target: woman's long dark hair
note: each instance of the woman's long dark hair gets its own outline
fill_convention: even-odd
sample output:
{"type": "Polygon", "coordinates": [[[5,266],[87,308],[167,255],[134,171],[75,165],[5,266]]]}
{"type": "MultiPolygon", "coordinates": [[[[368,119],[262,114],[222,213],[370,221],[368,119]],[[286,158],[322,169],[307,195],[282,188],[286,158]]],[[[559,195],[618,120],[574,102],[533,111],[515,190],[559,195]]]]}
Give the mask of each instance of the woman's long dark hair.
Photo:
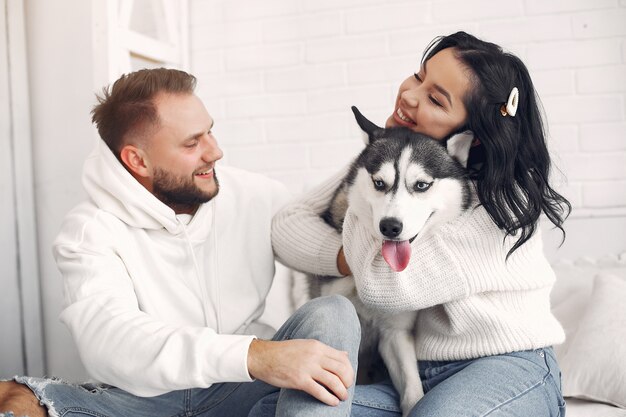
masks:
{"type": "Polygon", "coordinates": [[[520,235],[506,257],[529,239],[536,230],[541,212],[565,235],[562,225],[571,211],[571,206],[567,199],[553,189],[548,183],[551,163],[538,99],[528,71],[522,61],[514,55],[503,51],[498,45],[480,40],[464,32],[458,32],[451,35],[435,39],[426,50],[423,60],[426,61],[443,49],[454,48],[456,57],[470,70],[471,90],[464,100],[468,113],[468,120],[461,130],[470,129],[481,143],[470,151],[470,160],[479,162],[478,167],[470,172],[471,178],[476,179],[478,198],[496,225],[508,235],[520,235]],[[519,103],[515,117],[501,115],[501,106],[507,102],[510,92],[516,86],[519,90],[519,103]]]}

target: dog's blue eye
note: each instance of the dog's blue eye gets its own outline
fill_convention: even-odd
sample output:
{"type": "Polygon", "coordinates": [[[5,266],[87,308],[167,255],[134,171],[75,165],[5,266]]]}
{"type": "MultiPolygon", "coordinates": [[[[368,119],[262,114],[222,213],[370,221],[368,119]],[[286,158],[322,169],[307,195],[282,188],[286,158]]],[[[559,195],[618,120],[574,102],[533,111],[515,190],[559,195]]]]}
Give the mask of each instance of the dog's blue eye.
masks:
{"type": "Polygon", "coordinates": [[[375,189],[381,191],[385,189],[385,185],[384,181],[381,180],[373,179],[373,182],[375,189]]]}
{"type": "Polygon", "coordinates": [[[422,192],[423,192],[427,190],[431,187],[432,183],[422,182],[417,182],[414,187],[415,191],[422,192]]]}

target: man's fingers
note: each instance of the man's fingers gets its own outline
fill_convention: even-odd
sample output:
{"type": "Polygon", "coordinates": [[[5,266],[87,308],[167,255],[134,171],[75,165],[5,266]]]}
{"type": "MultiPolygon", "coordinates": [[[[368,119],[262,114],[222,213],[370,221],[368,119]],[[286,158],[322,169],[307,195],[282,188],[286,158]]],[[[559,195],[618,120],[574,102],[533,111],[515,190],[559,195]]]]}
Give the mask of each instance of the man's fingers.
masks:
{"type": "Polygon", "coordinates": [[[354,382],[354,371],[350,362],[347,355],[343,355],[342,360],[337,360],[333,358],[327,358],[321,365],[324,369],[338,376],[343,383],[344,387],[350,387],[354,382]]]}
{"type": "Polygon", "coordinates": [[[338,405],[340,401],[348,398],[348,389],[354,382],[354,372],[347,353],[330,347],[317,340],[296,340],[276,342],[255,340],[250,344],[248,356],[248,369],[251,376],[278,387],[303,390],[325,404],[332,406],[338,405]]]}
{"type": "Polygon", "coordinates": [[[311,395],[320,401],[330,406],[337,406],[340,402],[340,400],[323,386],[311,378],[309,382],[301,389],[311,395]]]}
{"type": "Polygon", "coordinates": [[[324,344],[322,344],[322,345],[324,349],[324,354],[338,361],[342,361],[347,360],[349,354],[345,351],[338,350],[324,344]]]}
{"type": "Polygon", "coordinates": [[[331,372],[325,370],[321,370],[318,374],[314,376],[315,380],[329,391],[336,397],[341,400],[346,400],[348,397],[347,387],[346,387],[341,379],[335,374],[331,372]]]}

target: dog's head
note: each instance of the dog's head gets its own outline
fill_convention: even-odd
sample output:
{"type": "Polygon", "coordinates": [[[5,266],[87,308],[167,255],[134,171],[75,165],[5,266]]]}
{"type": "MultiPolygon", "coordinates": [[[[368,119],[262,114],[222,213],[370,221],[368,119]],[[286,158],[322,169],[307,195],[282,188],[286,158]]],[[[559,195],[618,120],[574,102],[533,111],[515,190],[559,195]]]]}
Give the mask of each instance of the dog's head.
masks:
{"type": "Polygon", "coordinates": [[[400,271],[407,267],[410,257],[410,244],[413,240],[421,238],[438,225],[460,215],[470,204],[469,181],[466,174],[465,165],[472,139],[470,134],[455,135],[447,141],[447,147],[442,142],[404,128],[397,127],[386,129],[377,126],[362,115],[357,108],[352,107],[357,122],[366,135],[366,147],[355,161],[347,178],[348,188],[348,204],[360,220],[372,228],[372,233],[382,239],[382,255],[393,270],[400,271]]]}

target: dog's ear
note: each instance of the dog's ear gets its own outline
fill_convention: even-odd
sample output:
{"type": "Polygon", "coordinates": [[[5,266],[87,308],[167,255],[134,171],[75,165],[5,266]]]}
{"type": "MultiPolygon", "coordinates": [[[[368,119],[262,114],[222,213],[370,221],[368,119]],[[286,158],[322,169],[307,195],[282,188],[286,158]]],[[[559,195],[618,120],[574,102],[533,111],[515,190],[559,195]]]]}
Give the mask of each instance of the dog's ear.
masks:
{"type": "Polygon", "coordinates": [[[351,108],[355,116],[356,121],[360,127],[367,135],[367,136],[363,138],[366,145],[370,144],[374,140],[378,137],[377,134],[384,130],[363,116],[356,106],[352,106],[351,108]]]}
{"type": "Polygon", "coordinates": [[[447,140],[446,145],[447,150],[449,154],[457,160],[463,167],[467,167],[467,163],[470,149],[474,138],[474,133],[468,130],[464,132],[456,134],[452,136],[447,140]]]}

